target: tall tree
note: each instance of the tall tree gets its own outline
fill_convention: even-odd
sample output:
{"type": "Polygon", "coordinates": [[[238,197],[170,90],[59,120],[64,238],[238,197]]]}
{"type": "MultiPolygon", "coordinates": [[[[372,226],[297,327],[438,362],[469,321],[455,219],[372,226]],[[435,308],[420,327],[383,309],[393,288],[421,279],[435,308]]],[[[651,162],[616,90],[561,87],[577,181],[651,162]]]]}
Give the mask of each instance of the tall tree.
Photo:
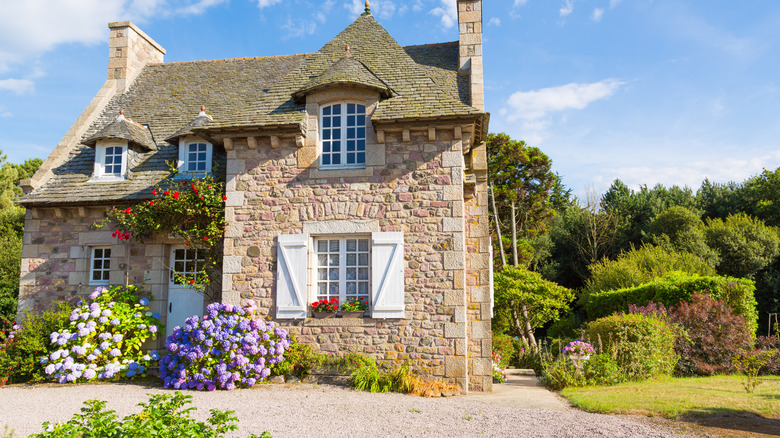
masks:
{"type": "Polygon", "coordinates": [[[495,134],[490,133],[487,142],[489,180],[497,207],[493,218],[499,223],[499,231],[507,244],[505,251],[511,249],[513,265],[526,265],[532,260],[532,249],[529,239],[548,230],[548,221],[554,216],[550,196],[558,180],[551,170],[552,162],[542,151],[535,147],[527,146],[524,141],[513,140],[505,133],[495,134]]]}
{"type": "Polygon", "coordinates": [[[741,213],[732,215],[723,220],[719,218],[709,220],[705,231],[708,245],[719,253],[720,259],[717,269],[719,274],[746,278],[755,279],[758,272],[770,265],[780,252],[780,239],[777,228],[765,225],[762,220],[741,213]]]}

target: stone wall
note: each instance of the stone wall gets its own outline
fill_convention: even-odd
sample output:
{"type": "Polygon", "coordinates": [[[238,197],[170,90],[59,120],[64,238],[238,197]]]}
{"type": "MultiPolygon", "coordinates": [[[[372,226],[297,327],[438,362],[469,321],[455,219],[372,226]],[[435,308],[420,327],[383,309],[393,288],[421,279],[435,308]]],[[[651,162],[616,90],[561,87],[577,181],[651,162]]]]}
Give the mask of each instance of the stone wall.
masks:
{"type": "Polygon", "coordinates": [[[152,294],[151,311],[161,313],[165,322],[165,307],[167,303],[167,262],[168,246],[158,242],[145,244],[123,241],[111,236],[113,228],[109,226],[101,229],[94,228],[94,223],[104,220],[106,208],[31,208],[26,211],[23,252],[21,262],[21,275],[18,317],[28,311],[40,311],[50,308],[58,301],[75,302],[90,294],[97,286],[89,282],[91,251],[94,246],[111,247],[109,283],[113,285],[135,284],[141,285],[152,294]]]}
{"type": "MultiPolygon", "coordinates": [[[[384,165],[368,165],[360,176],[336,170],[330,171],[301,166],[297,155],[303,150],[292,140],[282,140],[276,150],[261,136],[252,150],[240,139],[233,140],[234,149],[228,152],[226,217],[229,224],[225,242],[225,269],[223,277],[223,299],[238,303],[254,298],[263,314],[274,318],[276,278],[276,235],[301,233],[316,228],[311,225],[347,222],[376,224],[377,231],[403,231],[405,240],[406,318],[398,320],[378,320],[367,318],[280,320],[301,342],[313,345],[316,349],[333,353],[353,351],[369,354],[381,362],[400,363],[410,360],[415,368],[437,378],[443,378],[469,389],[469,375],[478,376],[473,390],[490,390],[484,376],[485,352],[481,347],[490,340],[489,317],[484,314],[485,284],[487,260],[487,217],[476,202],[467,205],[463,195],[464,139],[455,139],[454,129],[436,129],[433,141],[428,130],[384,133],[384,165]],[[469,364],[468,327],[479,336],[469,364]],[[478,321],[468,325],[466,302],[470,299],[476,307],[468,315],[478,321]],[[466,220],[475,220],[466,238],[466,220]],[[474,209],[467,217],[466,209],[472,204],[474,209]],[[479,293],[470,291],[471,287],[479,287],[479,293]],[[466,275],[466,265],[474,267],[466,275]]],[[[313,276],[310,271],[307,302],[314,301],[313,276]]]]}

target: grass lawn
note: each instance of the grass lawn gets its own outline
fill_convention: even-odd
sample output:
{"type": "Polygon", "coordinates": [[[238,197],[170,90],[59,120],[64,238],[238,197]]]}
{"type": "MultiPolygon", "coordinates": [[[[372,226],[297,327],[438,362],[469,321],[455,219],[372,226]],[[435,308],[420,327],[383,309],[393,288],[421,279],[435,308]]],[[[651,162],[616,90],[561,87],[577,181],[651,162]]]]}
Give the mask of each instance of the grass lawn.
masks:
{"type": "Polygon", "coordinates": [[[679,416],[702,416],[750,413],[773,419],[780,419],[780,376],[766,376],[761,378],[763,383],[758,386],[752,394],[747,394],[742,384],[744,377],[738,376],[716,376],[712,377],[672,378],[633,383],[626,383],[613,386],[596,386],[564,389],[561,394],[569,399],[574,405],[586,411],[602,413],[659,415],[669,418],[675,418],[679,416]]]}

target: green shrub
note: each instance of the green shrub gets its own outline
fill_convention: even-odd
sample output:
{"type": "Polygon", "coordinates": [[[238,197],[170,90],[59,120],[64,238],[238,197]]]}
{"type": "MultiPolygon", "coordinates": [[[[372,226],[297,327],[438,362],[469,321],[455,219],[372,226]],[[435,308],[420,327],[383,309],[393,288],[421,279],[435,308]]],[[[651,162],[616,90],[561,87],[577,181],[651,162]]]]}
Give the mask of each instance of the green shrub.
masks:
{"type": "Polygon", "coordinates": [[[617,362],[610,353],[603,353],[594,355],[584,363],[584,375],[588,385],[612,385],[623,382],[625,379],[617,362]]]}
{"type": "Polygon", "coordinates": [[[576,386],[583,386],[586,382],[584,376],[577,369],[575,365],[571,360],[564,356],[560,356],[558,359],[545,363],[540,380],[540,384],[551,390],[559,391],[567,387],[576,386]]]}
{"type": "Polygon", "coordinates": [[[681,271],[689,274],[710,275],[715,275],[715,270],[705,260],[698,256],[687,252],[669,252],[660,247],[649,245],[645,245],[640,248],[624,252],[615,260],[603,259],[590,265],[589,269],[591,273],[584,290],[586,296],[604,291],[628,288],[653,281],[675,271],[681,271]]]}
{"type": "Polygon", "coordinates": [[[589,318],[595,319],[609,315],[615,312],[627,312],[630,304],[645,306],[651,301],[662,303],[668,307],[675,306],[684,301],[689,301],[695,292],[704,293],[711,296],[715,299],[724,301],[736,314],[744,317],[748,323],[752,334],[757,330],[757,316],[756,303],[754,295],[755,285],[753,281],[728,277],[688,275],[678,272],[670,274],[659,280],[633,287],[622,289],[601,292],[590,295],[586,306],[589,318]]]}
{"type": "Polygon", "coordinates": [[[6,339],[0,334],[0,377],[4,376],[8,378],[10,383],[40,382],[46,379],[43,366],[40,362],[41,357],[47,355],[61,347],[50,342],[50,334],[70,326],[69,316],[73,307],[66,303],[55,303],[55,308],[41,313],[26,313],[21,320],[22,329],[16,332],[13,339],[6,339]]]}
{"type": "Polygon", "coordinates": [[[492,352],[501,356],[500,367],[505,368],[514,361],[516,354],[515,348],[513,342],[513,338],[504,334],[493,333],[492,340],[492,352]]]}
{"type": "Polygon", "coordinates": [[[510,364],[516,368],[521,369],[533,369],[537,377],[542,375],[542,365],[540,355],[527,345],[524,343],[522,338],[514,338],[512,342],[516,353],[514,359],[510,364]]]}
{"type": "Polygon", "coordinates": [[[294,376],[301,379],[309,375],[312,371],[325,363],[328,358],[328,354],[319,353],[315,352],[311,346],[298,343],[292,336],[290,347],[284,353],[284,360],[275,364],[271,367],[271,375],[294,376]]]}
{"type": "Polygon", "coordinates": [[[623,314],[608,316],[589,323],[585,331],[586,337],[594,345],[602,345],[602,353],[613,354],[625,378],[629,380],[639,380],[656,376],[671,374],[678,359],[674,349],[675,335],[673,329],[666,323],[658,318],[637,314],[623,314]]]}
{"type": "MultiPolygon", "coordinates": [[[[198,421],[188,416],[195,408],[185,408],[185,405],[191,403],[192,396],[178,393],[151,395],[148,403],[138,403],[143,408],[140,413],[128,416],[120,421],[113,410],[105,410],[106,401],[88,400],[81,410],[82,414],[76,414],[66,423],[52,424],[48,422],[43,424],[44,432],[31,436],[37,438],[59,438],[80,437],[87,438],[110,437],[125,438],[178,437],[211,438],[222,437],[225,433],[237,430],[237,419],[233,411],[221,411],[213,408],[207,422],[198,421]]],[[[271,438],[270,434],[266,431],[259,437],[253,434],[249,438],[271,438]]]]}

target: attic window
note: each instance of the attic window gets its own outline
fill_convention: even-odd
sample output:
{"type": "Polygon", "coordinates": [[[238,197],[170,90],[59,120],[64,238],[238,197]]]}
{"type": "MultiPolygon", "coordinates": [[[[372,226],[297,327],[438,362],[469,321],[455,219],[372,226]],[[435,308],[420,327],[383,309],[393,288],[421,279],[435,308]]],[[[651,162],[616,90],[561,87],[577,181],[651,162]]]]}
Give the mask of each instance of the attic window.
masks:
{"type": "Polygon", "coordinates": [[[364,168],[366,163],[366,124],[365,105],[354,103],[339,103],[321,107],[320,120],[320,128],[321,150],[320,168],[364,168]]]}
{"type": "Polygon", "coordinates": [[[127,142],[119,141],[99,141],[95,148],[95,154],[94,175],[92,180],[101,181],[120,181],[126,179],[127,153],[127,142]]]}
{"type": "Polygon", "coordinates": [[[212,163],[212,152],[213,148],[211,144],[200,140],[193,140],[189,141],[180,141],[179,152],[179,172],[188,176],[204,176],[210,172],[212,163]]]}

